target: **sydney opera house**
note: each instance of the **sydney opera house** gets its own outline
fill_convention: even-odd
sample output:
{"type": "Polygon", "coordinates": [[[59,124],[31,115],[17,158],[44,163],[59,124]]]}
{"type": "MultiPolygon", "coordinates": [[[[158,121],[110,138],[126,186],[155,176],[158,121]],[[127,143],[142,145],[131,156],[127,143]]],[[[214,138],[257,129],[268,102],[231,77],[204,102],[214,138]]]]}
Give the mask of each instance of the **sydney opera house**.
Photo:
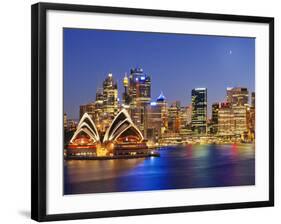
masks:
{"type": "Polygon", "coordinates": [[[126,109],[122,109],[115,117],[112,122],[109,128],[105,132],[104,136],[100,136],[97,128],[91,117],[86,113],[85,113],[80,120],[76,130],[73,135],[68,145],[66,153],[66,158],[80,158],[117,157],[134,157],[149,156],[150,152],[144,139],[143,135],[133,122],[131,118],[126,109]]]}

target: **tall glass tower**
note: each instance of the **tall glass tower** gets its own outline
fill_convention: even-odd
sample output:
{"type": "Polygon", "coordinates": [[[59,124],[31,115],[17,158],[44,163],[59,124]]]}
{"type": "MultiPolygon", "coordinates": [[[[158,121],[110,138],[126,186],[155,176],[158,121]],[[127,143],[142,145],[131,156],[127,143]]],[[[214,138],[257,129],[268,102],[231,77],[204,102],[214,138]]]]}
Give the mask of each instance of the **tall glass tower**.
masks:
{"type": "Polygon", "coordinates": [[[109,73],[107,78],[104,80],[103,85],[103,108],[105,113],[108,113],[112,115],[113,116],[117,114],[118,110],[118,93],[117,84],[113,78],[112,74],[110,73],[109,73]]]}
{"type": "Polygon", "coordinates": [[[150,104],[151,98],[151,80],[150,76],[144,73],[142,68],[134,68],[130,70],[129,81],[128,92],[130,97],[130,101],[129,105],[130,105],[131,116],[134,122],[142,132],[145,138],[146,138],[147,121],[147,109],[146,107],[150,104]]]}
{"type": "Polygon", "coordinates": [[[206,127],[207,115],[207,89],[205,88],[194,88],[196,89],[192,89],[192,94],[191,92],[192,98],[192,120],[191,125],[192,123],[192,129],[195,133],[200,134],[205,134],[207,129],[206,127]]]}
{"type": "Polygon", "coordinates": [[[142,68],[135,68],[130,70],[129,83],[129,95],[131,96],[133,105],[134,104],[138,104],[149,103],[151,100],[151,81],[150,76],[144,73],[142,68]]]}

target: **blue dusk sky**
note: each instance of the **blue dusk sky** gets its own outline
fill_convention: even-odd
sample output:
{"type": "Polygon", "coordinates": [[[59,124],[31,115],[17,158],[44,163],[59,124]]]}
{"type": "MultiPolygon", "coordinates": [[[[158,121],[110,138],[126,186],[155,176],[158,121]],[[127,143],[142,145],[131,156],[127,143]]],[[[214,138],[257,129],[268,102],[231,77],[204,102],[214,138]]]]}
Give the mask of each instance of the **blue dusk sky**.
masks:
{"type": "Polygon", "coordinates": [[[199,87],[206,87],[208,92],[208,114],[211,115],[211,103],[225,101],[227,87],[247,87],[250,92],[254,91],[255,85],[255,38],[247,38],[180,34],[116,31],[64,28],[64,34],[64,110],[69,118],[75,119],[79,118],[79,106],[94,101],[97,88],[102,87],[102,83],[108,73],[112,73],[114,78],[118,83],[118,91],[120,100],[124,89],[122,83],[125,72],[129,74],[130,69],[134,67],[142,67],[145,73],[151,76],[151,93],[153,102],[162,90],[168,102],[180,100],[182,107],[191,103],[191,89],[199,87]]]}

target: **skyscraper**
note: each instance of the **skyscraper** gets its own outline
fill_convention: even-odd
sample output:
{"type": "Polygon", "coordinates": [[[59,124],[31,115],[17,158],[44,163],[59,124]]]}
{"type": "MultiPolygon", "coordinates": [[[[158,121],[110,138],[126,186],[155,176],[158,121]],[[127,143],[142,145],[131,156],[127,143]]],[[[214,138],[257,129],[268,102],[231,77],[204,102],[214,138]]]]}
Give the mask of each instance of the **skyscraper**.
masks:
{"type": "Polygon", "coordinates": [[[117,114],[118,110],[118,93],[117,84],[113,78],[112,74],[110,73],[109,73],[107,78],[104,80],[103,85],[103,108],[104,112],[113,115],[111,116],[115,116],[117,114]]]}
{"type": "Polygon", "coordinates": [[[232,88],[227,88],[227,101],[232,109],[234,126],[233,134],[236,135],[240,135],[241,138],[244,139],[245,134],[247,131],[247,109],[249,101],[249,93],[247,88],[241,87],[230,87],[232,88]]]}
{"type": "Polygon", "coordinates": [[[180,102],[178,101],[174,101],[168,109],[168,128],[170,132],[175,133],[179,133],[180,131],[181,126],[181,122],[180,118],[181,112],[180,102]]]}
{"type": "Polygon", "coordinates": [[[129,80],[127,76],[127,75],[126,73],[123,79],[123,84],[124,90],[122,98],[123,102],[123,106],[124,105],[128,106],[130,103],[129,87],[129,80]]]}
{"type": "Polygon", "coordinates": [[[166,99],[166,98],[163,93],[162,90],[160,94],[157,98],[156,103],[161,109],[161,134],[163,134],[168,128],[168,105],[166,99]]]}
{"type": "Polygon", "coordinates": [[[205,88],[196,88],[194,89],[193,89],[191,94],[192,96],[192,129],[195,133],[200,134],[206,133],[207,110],[207,89],[205,88]]]}
{"type": "Polygon", "coordinates": [[[219,135],[224,136],[230,136],[234,135],[235,126],[234,119],[234,114],[232,110],[231,104],[228,102],[224,102],[219,104],[218,117],[218,131],[219,135]]]}
{"type": "Polygon", "coordinates": [[[149,75],[144,74],[143,69],[139,68],[135,68],[130,70],[129,83],[129,95],[130,95],[132,99],[132,103],[135,104],[149,103],[151,99],[151,79],[149,75]]]}
{"type": "Polygon", "coordinates": [[[247,131],[247,107],[242,105],[234,105],[233,104],[232,109],[234,116],[234,134],[236,135],[238,135],[242,138],[240,139],[244,139],[244,137],[247,131]]]}
{"type": "Polygon", "coordinates": [[[162,119],[161,106],[156,103],[152,102],[151,104],[146,107],[147,117],[147,140],[153,141],[154,142],[158,142],[159,139],[161,135],[162,119]]]}
{"type": "Polygon", "coordinates": [[[143,69],[139,68],[135,68],[130,70],[129,82],[128,91],[130,99],[129,100],[130,104],[129,102],[130,107],[131,117],[136,125],[137,125],[142,132],[145,138],[146,138],[147,121],[147,112],[146,107],[150,104],[151,98],[151,80],[150,76],[149,76],[143,72],[143,69]]]}

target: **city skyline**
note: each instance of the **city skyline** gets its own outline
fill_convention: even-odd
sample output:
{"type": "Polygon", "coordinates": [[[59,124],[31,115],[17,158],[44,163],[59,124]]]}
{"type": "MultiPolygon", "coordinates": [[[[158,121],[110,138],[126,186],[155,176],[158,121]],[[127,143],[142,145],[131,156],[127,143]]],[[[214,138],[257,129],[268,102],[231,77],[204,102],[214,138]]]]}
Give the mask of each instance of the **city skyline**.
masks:
{"type": "Polygon", "coordinates": [[[78,29],[66,28],[63,32],[64,36],[64,108],[63,123],[64,143],[63,147],[64,163],[64,194],[119,192],[210,187],[255,185],[255,119],[256,115],[255,100],[255,40],[251,38],[193,35],[78,29]]]}
{"type": "Polygon", "coordinates": [[[68,115],[68,117],[76,119],[79,117],[79,106],[95,100],[96,91],[102,84],[102,82],[108,73],[113,73],[113,76],[118,83],[118,95],[121,102],[122,98],[123,88],[122,82],[125,73],[129,74],[130,69],[137,66],[143,68],[145,73],[151,76],[151,101],[155,101],[162,90],[168,102],[179,100],[183,107],[191,103],[191,92],[193,88],[203,87],[208,89],[208,118],[211,114],[211,107],[212,103],[226,101],[226,88],[231,86],[246,87],[250,92],[254,91],[254,48],[255,44],[254,39],[250,38],[227,37],[192,35],[166,34],[137,32],[115,31],[86,30],[76,29],[64,29],[64,110],[68,115]],[[177,77],[173,81],[172,86],[170,77],[177,77]],[[120,52],[120,57],[113,58],[120,52]],[[155,57],[155,61],[151,62],[153,56],[155,57]],[[225,73],[232,74],[232,78],[225,73]],[[171,54],[175,56],[171,59],[171,54]],[[202,59],[198,63],[198,58],[202,59]],[[143,43],[142,48],[140,43],[143,43]]]}

